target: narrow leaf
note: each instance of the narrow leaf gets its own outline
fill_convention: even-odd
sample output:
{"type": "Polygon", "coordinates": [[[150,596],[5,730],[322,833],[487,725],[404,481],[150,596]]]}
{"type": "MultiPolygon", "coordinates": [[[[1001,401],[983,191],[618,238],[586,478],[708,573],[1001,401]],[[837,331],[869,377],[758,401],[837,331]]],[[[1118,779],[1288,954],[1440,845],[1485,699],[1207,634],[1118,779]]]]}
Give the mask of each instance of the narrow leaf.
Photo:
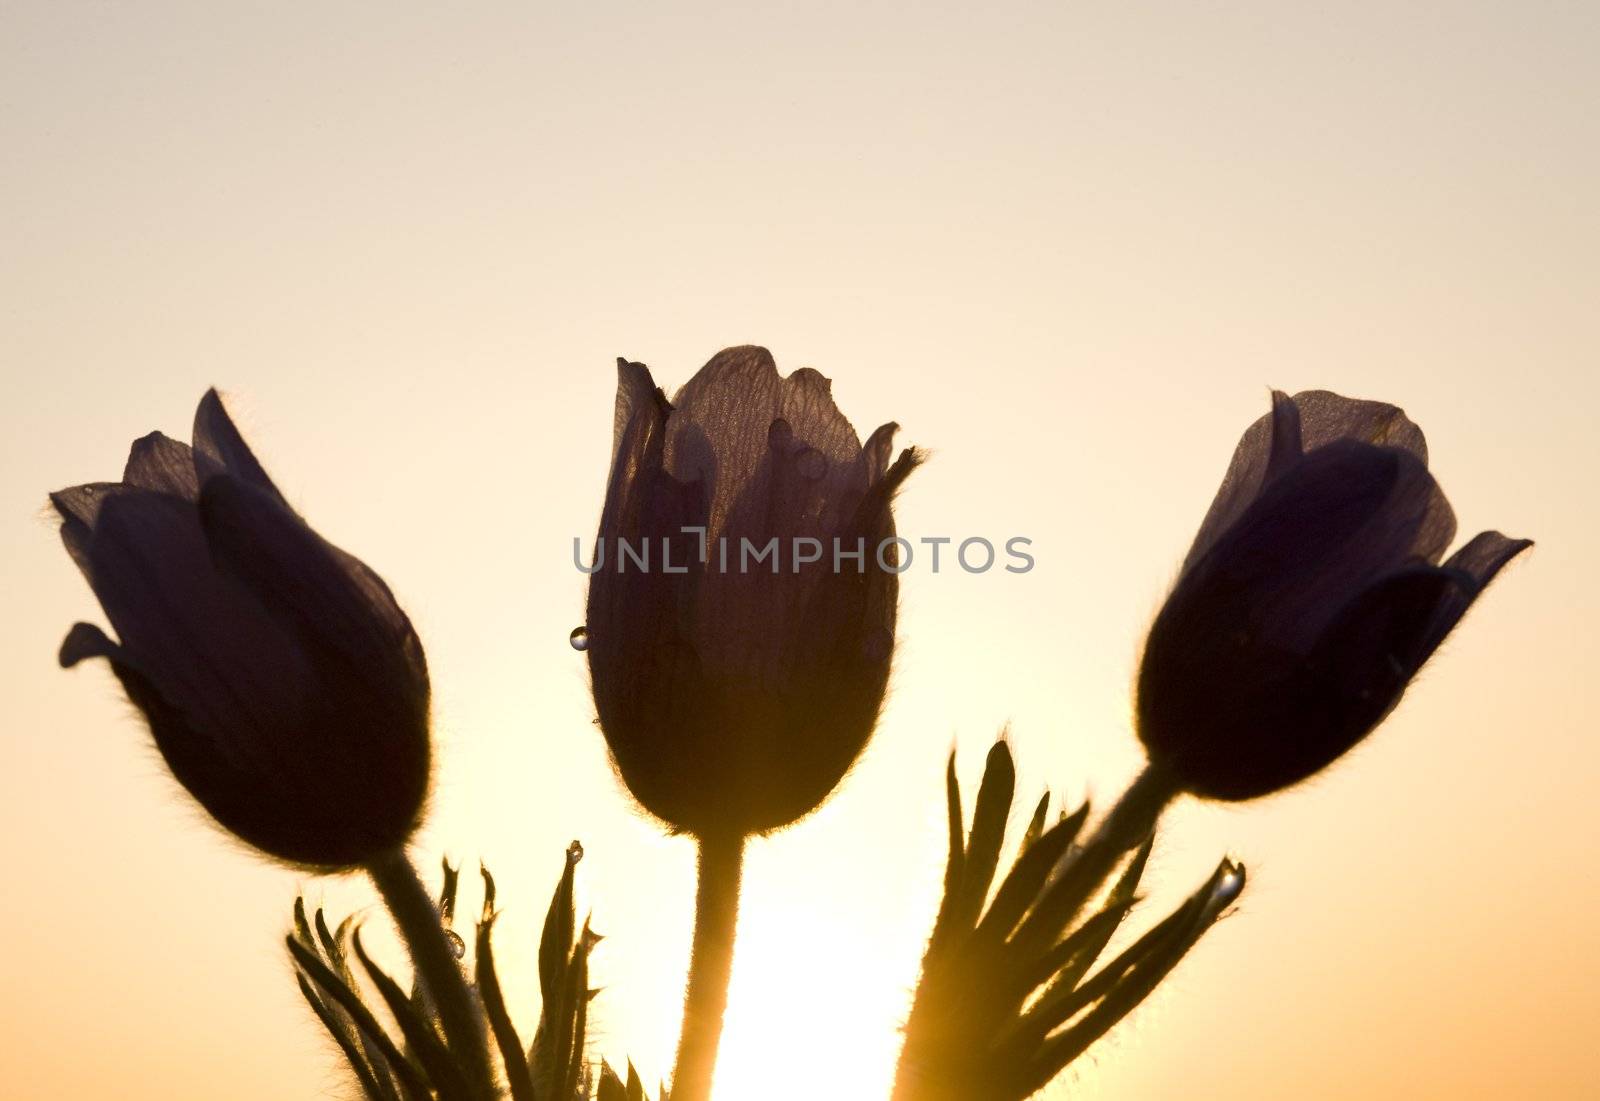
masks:
{"type": "Polygon", "coordinates": [[[987,914],[979,925],[976,935],[981,939],[1000,941],[1008,937],[1036,899],[1050,872],[1076,838],[1083,819],[1075,817],[1058,823],[1025,850],[1004,879],[987,914]]]}
{"type": "Polygon", "coordinates": [[[1021,1097],[1040,1089],[1063,1068],[1078,1057],[1147,998],[1215,922],[1225,906],[1243,889],[1244,869],[1225,861],[1205,887],[1184,908],[1189,910],[1189,921],[1157,951],[1150,953],[1089,1012],[1078,1023],[1060,1035],[1052,1038],[1037,1058],[1032,1061],[1019,1085],[1021,1097]],[[1227,902],[1217,903],[1225,893],[1227,902]]]}
{"type": "Polygon", "coordinates": [[[1019,844],[1018,855],[1025,853],[1039,838],[1042,834],[1047,815],[1050,795],[1047,789],[1041,797],[1019,844]]]}
{"type": "Polygon", "coordinates": [[[602,1062],[601,1070],[596,1101],[627,1101],[627,1092],[622,1080],[608,1063],[602,1062]]]}
{"type": "Polygon", "coordinates": [[[974,927],[985,902],[998,865],[1015,788],[1015,767],[1009,746],[1001,739],[990,749],[975,805],[973,824],[969,836],[960,895],[953,917],[952,930],[964,930],[974,927]]]}
{"type": "Polygon", "coordinates": [[[946,778],[948,840],[948,855],[943,894],[929,942],[927,954],[930,959],[950,936],[954,914],[960,902],[965,860],[964,833],[965,827],[958,776],[956,770],[956,753],[953,749],[947,761],[946,778]]]}
{"type": "Polygon", "coordinates": [[[479,924],[476,939],[476,974],[478,990],[492,1032],[504,1063],[513,1101],[536,1101],[532,1075],[519,1038],[506,1006],[494,962],[492,947],[493,914],[479,924]]]}
{"type": "Polygon", "coordinates": [[[390,1067],[409,1101],[429,1101],[432,1097],[431,1087],[418,1069],[406,1059],[360,998],[336,976],[319,955],[290,935],[285,939],[293,959],[313,981],[346,1012],[360,1032],[374,1044],[390,1067]]]}
{"type": "Polygon", "coordinates": [[[591,996],[587,983],[587,963],[592,944],[586,923],[584,936],[574,953],[572,964],[569,970],[569,995],[572,1015],[571,1044],[562,1099],[573,1096],[577,1087],[579,1070],[583,1066],[586,1040],[587,1010],[591,996]]]}
{"type": "Polygon", "coordinates": [[[389,1095],[380,1089],[378,1082],[362,1054],[354,1033],[354,1029],[317,995],[302,972],[296,971],[296,980],[303,997],[337,1044],[358,1080],[364,1093],[374,1101],[388,1101],[389,1095]]]}
{"type": "Polygon", "coordinates": [[[566,966],[572,951],[575,929],[575,909],[573,899],[575,869],[582,848],[569,847],[561,876],[551,901],[542,933],[539,951],[539,973],[542,998],[546,1007],[556,1004],[560,999],[564,983],[566,966]]]}
{"type": "Polygon", "coordinates": [[[411,1049],[416,1055],[437,1090],[440,1101],[472,1101],[472,1094],[463,1071],[455,1062],[432,1022],[423,1016],[396,981],[375,964],[365,950],[358,930],[352,942],[358,960],[389,1009],[411,1049]]]}
{"type": "MultiPolygon", "coordinates": [[[[1147,865],[1154,846],[1153,835],[1137,851],[1108,895],[1102,912],[1119,910],[1125,916],[1133,903],[1139,882],[1147,865]]],[[[1070,987],[1076,986],[1096,961],[1115,932],[1118,924],[1109,924],[1103,928],[1097,942],[1061,970],[1054,982],[1070,987]]]]}

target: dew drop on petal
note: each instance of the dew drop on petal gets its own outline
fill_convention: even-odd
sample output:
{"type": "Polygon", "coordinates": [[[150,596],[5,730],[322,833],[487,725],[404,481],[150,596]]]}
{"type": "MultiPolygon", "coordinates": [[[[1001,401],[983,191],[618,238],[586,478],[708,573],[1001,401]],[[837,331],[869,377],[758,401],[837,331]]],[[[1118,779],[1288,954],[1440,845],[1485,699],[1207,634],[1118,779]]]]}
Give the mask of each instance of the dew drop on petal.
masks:
{"type": "Polygon", "coordinates": [[[800,476],[810,481],[816,481],[821,479],[826,475],[828,468],[828,460],[822,453],[814,448],[807,447],[798,454],[796,461],[797,468],[800,476]]]}
{"type": "Polygon", "coordinates": [[[462,937],[453,930],[449,929],[444,930],[445,937],[455,958],[460,959],[464,957],[465,953],[465,943],[462,937]]]}
{"type": "Polygon", "coordinates": [[[569,636],[569,642],[573,649],[581,652],[587,650],[589,643],[589,634],[585,626],[580,626],[573,629],[569,636]]]}

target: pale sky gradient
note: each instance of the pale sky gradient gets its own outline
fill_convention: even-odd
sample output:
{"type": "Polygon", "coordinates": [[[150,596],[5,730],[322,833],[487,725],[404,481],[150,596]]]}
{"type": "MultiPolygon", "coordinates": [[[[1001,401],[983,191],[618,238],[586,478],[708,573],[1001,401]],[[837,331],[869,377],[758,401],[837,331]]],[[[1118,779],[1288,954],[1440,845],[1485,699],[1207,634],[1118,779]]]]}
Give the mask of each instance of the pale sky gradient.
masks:
{"type": "MultiPolygon", "coordinates": [[[[260,863],[207,827],[168,778],[107,671],[57,669],[55,647],[73,619],[101,617],[43,511],[47,490],[117,475],[131,439],[156,427],[184,438],[199,393],[218,384],[283,489],[325,533],[381,570],[420,626],[435,675],[441,771],[422,854],[490,863],[506,906],[496,940],[525,1033],[537,1017],[532,948],[568,840],[583,839],[582,889],[602,933],[597,1052],[660,1076],[670,1060],[690,923],[692,851],[631,811],[609,770],[569,634],[584,604],[570,537],[593,534],[609,449],[615,356],[643,359],[674,387],[722,345],[765,343],[784,369],[819,367],[859,430],[892,418],[935,455],[901,498],[904,533],[1033,537],[1039,567],[1028,576],[907,573],[894,692],[877,740],[832,804],[798,829],[754,847],[719,1100],[882,1097],[941,871],[940,768],[954,743],[971,778],[997,728],[1009,721],[1026,790],[1109,797],[1138,766],[1127,702],[1138,646],[1242,428],[1266,408],[1267,388],[1325,388],[1402,404],[1424,430],[1465,534],[1493,526],[1540,542],[1499,580],[1373,741],[1305,789],[1237,810],[1181,805],[1152,868],[1149,921],[1231,852],[1252,869],[1243,907],[1053,1095],[1095,1099],[1591,1098],[1600,1094],[1593,1030],[1600,1014],[1594,695],[1600,379],[1600,9],[1591,3],[1419,4],[113,4],[12,2],[0,10],[0,410],[1,698],[0,1076],[12,1101],[89,1097],[255,1101],[349,1095],[290,978],[279,940],[299,878],[260,863]]],[[[352,881],[305,886],[344,910],[372,897],[352,881]]]]}

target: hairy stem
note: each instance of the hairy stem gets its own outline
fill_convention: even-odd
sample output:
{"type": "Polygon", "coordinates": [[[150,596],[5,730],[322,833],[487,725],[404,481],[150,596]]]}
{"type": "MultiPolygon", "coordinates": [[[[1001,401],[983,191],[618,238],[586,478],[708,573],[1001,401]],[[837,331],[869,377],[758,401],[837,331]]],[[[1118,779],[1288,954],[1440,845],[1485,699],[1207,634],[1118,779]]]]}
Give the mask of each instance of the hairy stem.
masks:
{"type": "Polygon", "coordinates": [[[1141,844],[1153,829],[1158,818],[1179,791],[1175,778],[1166,768],[1155,763],[1149,763],[1134,780],[1101,822],[1084,849],[1100,849],[1113,862],[1123,854],[1141,844]]]}
{"type": "Polygon", "coordinates": [[[684,1014],[672,1090],[673,1101],[705,1101],[709,1096],[723,1023],[732,964],[745,836],[741,834],[698,837],[699,853],[696,914],[684,1014]]]}
{"type": "Polygon", "coordinates": [[[370,862],[366,869],[391,913],[405,941],[415,969],[437,1013],[450,1052],[465,1073],[477,1096],[489,1101],[497,1096],[483,1029],[471,993],[452,946],[445,933],[442,918],[432,896],[403,849],[397,849],[370,862]]]}
{"type": "Polygon", "coordinates": [[[1126,853],[1142,844],[1149,837],[1162,813],[1179,791],[1174,776],[1163,766],[1152,762],[1147,765],[1124,792],[1079,851],[1060,867],[1054,887],[1065,888],[1069,882],[1075,893],[1081,893],[1073,908],[1073,917],[1088,903],[1091,894],[1111,873],[1126,853]]]}

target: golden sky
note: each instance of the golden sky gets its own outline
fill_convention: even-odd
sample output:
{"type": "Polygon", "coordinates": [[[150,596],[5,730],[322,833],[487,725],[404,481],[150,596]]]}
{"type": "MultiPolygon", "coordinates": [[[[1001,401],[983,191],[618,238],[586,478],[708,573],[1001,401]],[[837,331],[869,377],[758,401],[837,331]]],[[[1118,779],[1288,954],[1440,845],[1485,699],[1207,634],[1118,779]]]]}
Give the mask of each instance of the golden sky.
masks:
{"type": "Polygon", "coordinates": [[[537,1014],[532,949],[568,840],[583,839],[582,894],[601,933],[598,1053],[666,1073],[692,917],[692,850],[629,810],[592,725],[582,659],[566,643],[584,604],[570,538],[593,535],[609,452],[615,356],[644,360],[672,388],[725,344],[765,343],[784,369],[818,367],[859,430],[892,419],[934,455],[900,499],[904,533],[1032,537],[1038,567],[1028,575],[908,572],[893,693],[876,741],[836,799],[811,821],[753,847],[718,1100],[882,1097],[942,869],[940,768],[954,744],[971,779],[998,727],[1010,722],[1025,791],[1111,797],[1138,766],[1127,699],[1138,647],[1244,425],[1266,409],[1267,388],[1322,388],[1400,403],[1422,427],[1465,534],[1493,526],[1540,542],[1492,587],[1376,738],[1306,788],[1234,810],[1180,804],[1152,866],[1150,919],[1232,852],[1252,869],[1243,905],[1054,1095],[1101,1099],[1590,1098],[1600,1093],[1592,1036],[1600,1005],[1593,701],[1600,270],[1600,10],[1591,4],[473,4],[10,3],[0,10],[0,372],[1,700],[0,1080],[13,1100],[343,1097],[334,1059],[293,989],[280,938],[297,887],[343,911],[372,901],[364,883],[308,881],[258,862],[208,827],[165,774],[108,672],[56,669],[55,647],[73,619],[101,617],[43,511],[47,490],[117,475],[132,438],[156,427],[183,438],[201,390],[217,384],[278,482],[313,524],[384,573],[421,629],[435,677],[441,769],[421,855],[487,861],[501,883],[497,947],[526,1032],[537,1014]]]}

